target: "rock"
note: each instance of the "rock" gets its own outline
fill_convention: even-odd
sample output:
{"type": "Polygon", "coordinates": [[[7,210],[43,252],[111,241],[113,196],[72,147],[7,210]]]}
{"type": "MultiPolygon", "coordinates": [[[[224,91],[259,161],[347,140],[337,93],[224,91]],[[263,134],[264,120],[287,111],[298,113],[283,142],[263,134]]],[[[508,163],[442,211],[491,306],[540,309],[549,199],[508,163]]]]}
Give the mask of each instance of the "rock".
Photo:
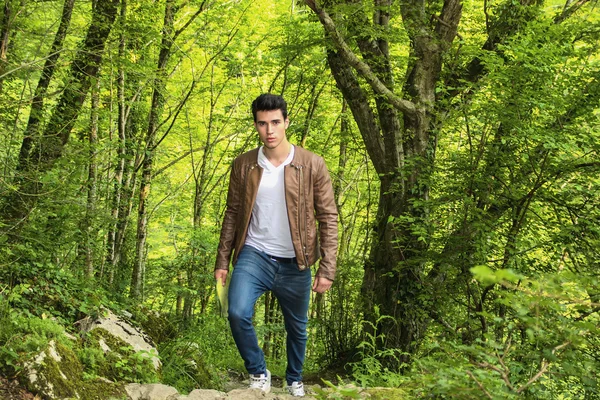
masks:
{"type": "Polygon", "coordinates": [[[174,388],[163,384],[141,384],[133,383],[125,386],[125,390],[130,400],[172,400],[174,395],[179,395],[178,391],[174,388]]]}
{"type": "Polygon", "coordinates": [[[201,389],[197,389],[191,392],[186,396],[182,395],[176,400],[219,400],[227,398],[227,394],[216,390],[201,389]]]}
{"type": "Polygon", "coordinates": [[[235,389],[237,390],[230,391],[227,395],[227,399],[238,400],[256,400],[275,399],[279,399],[273,391],[267,394],[257,389],[235,389]]]}
{"type": "MultiPolygon", "coordinates": [[[[36,356],[33,361],[25,364],[24,366],[27,373],[28,387],[37,392],[41,392],[46,394],[51,398],[55,398],[55,384],[48,378],[47,373],[44,369],[45,364],[55,364],[61,362],[62,358],[58,353],[56,347],[56,341],[50,341],[47,349],[36,356]],[[48,357],[55,362],[44,362],[48,357]]],[[[63,372],[59,368],[58,373],[60,379],[64,380],[68,379],[63,372]]]]}
{"type": "Polygon", "coordinates": [[[83,374],[84,368],[72,348],[64,345],[64,338],[63,342],[51,340],[45,349],[38,354],[33,360],[23,365],[24,372],[26,371],[24,383],[30,391],[38,394],[40,398],[56,400],[66,399],[97,400],[105,400],[112,397],[120,398],[123,394],[122,385],[98,377],[93,379],[84,379],[83,374]]]}
{"type": "MultiPolygon", "coordinates": [[[[51,340],[45,348],[23,367],[25,372],[23,382],[28,389],[45,399],[94,400],[122,399],[126,396],[124,386],[128,382],[158,382],[160,365],[156,350],[148,339],[140,330],[108,311],[105,317],[95,318],[88,317],[76,323],[84,334],[83,339],[72,335],[63,335],[51,340]]],[[[166,395],[158,398],[165,399],[170,395],[179,393],[173,388],[166,395]]],[[[154,391],[149,391],[150,395],[154,396],[154,391]]]]}
{"type": "MultiPolygon", "coordinates": [[[[176,389],[165,385],[157,384],[130,384],[125,387],[128,396],[128,400],[293,400],[295,398],[288,394],[284,389],[273,387],[271,392],[267,394],[257,389],[236,389],[226,393],[215,390],[203,389],[198,389],[194,390],[187,395],[179,394],[176,389]]],[[[315,398],[308,395],[304,398],[308,400],[315,398]]]]}
{"type": "Polygon", "coordinates": [[[175,339],[178,335],[178,330],[177,326],[173,321],[171,316],[160,313],[155,310],[144,308],[140,308],[140,312],[136,319],[140,324],[143,330],[153,341],[153,342],[158,344],[175,339]]]}
{"type": "MultiPolygon", "coordinates": [[[[152,344],[150,338],[139,329],[130,324],[110,311],[107,311],[105,316],[94,318],[88,317],[76,322],[82,332],[89,332],[95,329],[101,328],[110,334],[120,339],[124,342],[129,345],[137,352],[144,351],[151,355],[150,357],[155,369],[158,370],[161,365],[156,348],[152,344]]],[[[107,342],[103,341],[99,344],[105,352],[112,350],[107,342]]]]}

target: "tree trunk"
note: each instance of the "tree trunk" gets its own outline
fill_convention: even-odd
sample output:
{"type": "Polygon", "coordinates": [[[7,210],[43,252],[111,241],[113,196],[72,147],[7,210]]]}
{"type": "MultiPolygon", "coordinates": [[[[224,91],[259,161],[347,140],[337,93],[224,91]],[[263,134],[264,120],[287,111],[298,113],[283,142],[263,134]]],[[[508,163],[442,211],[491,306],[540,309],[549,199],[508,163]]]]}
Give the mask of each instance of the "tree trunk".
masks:
{"type": "Polygon", "coordinates": [[[282,314],[281,309],[276,298],[270,291],[264,294],[264,325],[271,328],[267,329],[263,337],[263,344],[262,349],[266,358],[277,359],[278,354],[282,351],[281,347],[283,334],[282,332],[274,331],[272,328],[279,322],[281,322],[282,314]]]}
{"type": "Polygon", "coordinates": [[[406,353],[412,353],[425,334],[426,313],[421,300],[424,293],[422,257],[427,241],[422,230],[426,225],[426,210],[423,205],[428,199],[427,177],[431,170],[436,144],[433,135],[435,124],[435,88],[441,69],[442,55],[454,38],[461,13],[461,4],[455,0],[446,0],[437,22],[431,26],[425,17],[425,3],[402,3],[400,7],[403,21],[411,42],[411,53],[403,95],[396,95],[387,39],[392,1],[377,1],[371,22],[357,3],[349,2],[357,8],[346,26],[354,32],[362,60],[355,56],[341,36],[330,16],[313,1],[306,1],[317,15],[335,46],[335,51],[328,51],[328,61],[334,77],[353,114],[370,157],[381,181],[375,236],[373,240],[369,260],[365,266],[365,274],[362,291],[365,302],[365,314],[379,336],[378,346],[397,348],[406,353]],[[373,37],[372,31],[364,32],[359,28],[374,24],[382,37],[373,37]],[[373,93],[368,92],[360,82],[359,76],[367,80],[373,93]],[[370,104],[369,98],[374,98],[374,109],[370,104]],[[380,313],[393,318],[379,318],[380,313]]]}
{"type": "Polygon", "coordinates": [[[338,165],[338,172],[333,184],[336,206],[338,210],[339,219],[339,223],[342,229],[339,241],[338,258],[339,260],[343,260],[347,255],[348,251],[348,245],[347,241],[348,233],[348,225],[345,220],[345,216],[341,212],[342,208],[340,199],[343,194],[343,188],[345,184],[345,172],[348,159],[347,152],[349,140],[351,135],[348,118],[348,109],[347,102],[343,101],[341,113],[340,139],[338,165]]]}
{"type": "MultiPolygon", "coordinates": [[[[380,346],[395,347],[408,354],[414,352],[424,336],[429,321],[437,312],[444,297],[435,295],[445,284],[442,263],[437,263],[427,274],[424,269],[429,232],[427,203],[429,179],[434,163],[437,144],[436,133],[440,128],[452,98],[462,92],[467,98],[475,91],[465,88],[464,82],[477,82],[485,73],[483,62],[476,56],[462,68],[456,68],[445,75],[445,82],[441,82],[442,58],[456,37],[462,6],[458,0],[444,0],[441,10],[426,2],[401,2],[399,6],[405,31],[410,41],[410,51],[402,94],[396,94],[391,67],[387,40],[394,35],[387,35],[391,13],[396,10],[391,0],[376,0],[372,2],[374,12],[370,18],[366,16],[364,2],[343,1],[345,15],[335,20],[313,0],[304,0],[318,17],[334,47],[327,55],[331,70],[360,130],[367,150],[381,181],[375,236],[372,243],[369,261],[365,267],[363,290],[366,317],[381,336],[380,346]],[[349,44],[335,24],[345,27],[354,42],[349,44]],[[444,83],[446,90],[436,94],[436,86],[444,83]],[[351,49],[353,43],[360,50],[360,59],[351,49]],[[393,317],[380,319],[380,314],[393,317]]],[[[539,13],[541,0],[521,0],[507,3],[497,8],[498,14],[486,14],[487,39],[483,46],[483,50],[496,51],[500,43],[520,30],[539,13]]],[[[479,231],[468,226],[468,217],[451,238],[441,254],[466,254],[460,248],[464,242],[469,243],[479,231]]],[[[554,21],[558,24],[581,6],[582,2],[568,6],[554,21]]],[[[487,209],[490,220],[501,214],[501,207],[487,209]]]]}
{"type": "MultiPolygon", "coordinates": [[[[215,95],[214,81],[211,85],[210,112],[205,143],[201,159],[197,165],[192,151],[191,158],[195,189],[194,193],[193,214],[193,222],[194,238],[191,246],[192,260],[187,269],[198,272],[195,276],[200,276],[211,273],[207,270],[207,265],[206,261],[200,263],[201,253],[205,244],[199,242],[199,233],[203,227],[202,222],[204,214],[204,208],[207,192],[209,185],[210,174],[208,169],[213,155],[213,139],[215,115],[214,114],[218,95],[215,95]]],[[[194,275],[188,272],[187,293],[184,303],[195,302],[195,298],[190,293],[195,292],[201,295],[201,310],[205,308],[210,294],[204,290],[200,293],[201,288],[198,285],[197,279],[191,279],[194,275]]],[[[192,141],[190,136],[190,151],[192,141]]],[[[191,314],[187,317],[192,318],[191,314]]]]}
{"type": "Polygon", "coordinates": [[[69,27],[75,0],[65,0],[63,8],[61,20],[48,56],[44,66],[32,100],[28,122],[22,142],[18,160],[17,171],[24,171],[30,168],[29,164],[36,160],[31,160],[31,152],[35,145],[39,146],[41,138],[38,137],[39,133],[39,126],[42,121],[44,101],[50,83],[55,71],[55,67],[69,27]]]}
{"type": "Polygon", "coordinates": [[[118,266],[123,264],[125,248],[124,244],[131,214],[133,210],[135,190],[137,181],[137,175],[135,171],[135,157],[131,135],[127,135],[126,148],[126,160],[123,173],[122,184],[120,188],[120,197],[118,207],[115,237],[114,242],[114,255],[109,266],[110,269],[108,283],[113,286],[115,282],[115,273],[117,272],[118,266]]]}
{"type": "Polygon", "coordinates": [[[306,146],[306,142],[310,133],[311,123],[315,110],[317,109],[319,98],[323,91],[327,85],[327,81],[323,82],[319,88],[319,81],[317,81],[312,84],[311,92],[304,123],[304,127],[302,129],[301,137],[299,146],[305,148],[306,146]]]}
{"type": "MultiPolygon", "coordinates": [[[[93,10],[91,23],[89,27],[81,49],[71,65],[69,81],[63,92],[54,110],[51,118],[38,145],[30,151],[30,156],[35,158],[35,163],[26,164],[23,171],[23,175],[30,175],[29,179],[22,179],[17,190],[13,190],[5,202],[1,217],[9,227],[15,228],[24,222],[35,203],[41,185],[37,180],[37,175],[51,169],[55,161],[61,157],[63,149],[68,140],[93,80],[97,79],[98,71],[102,61],[102,53],[116,15],[118,0],[108,0],[100,2],[96,2],[93,10]]],[[[45,72],[49,73],[53,69],[54,61],[51,62],[45,72]]],[[[42,75],[42,87],[46,84],[44,80],[49,78],[42,75]]],[[[19,230],[15,229],[9,234],[14,236],[19,230]]]]}
{"type": "MultiPolygon", "coordinates": [[[[194,306],[196,301],[196,297],[191,295],[188,290],[184,298],[182,317],[183,326],[187,326],[192,319],[194,306]]],[[[194,271],[192,268],[188,268],[186,272],[187,275],[186,278],[189,288],[190,282],[194,282],[194,271]]]]}
{"type": "Polygon", "coordinates": [[[85,276],[91,279],[94,275],[94,254],[93,250],[96,237],[94,217],[96,209],[97,175],[97,162],[96,157],[98,137],[99,88],[99,82],[98,80],[92,89],[91,119],[88,138],[89,146],[89,159],[87,188],[88,192],[87,197],[87,204],[83,227],[84,235],[83,234],[84,241],[79,245],[85,248],[85,276]]]}
{"type": "Polygon", "coordinates": [[[145,269],[145,254],[148,218],[147,211],[147,203],[151,185],[155,146],[155,140],[165,102],[166,74],[165,68],[170,57],[173,43],[175,6],[173,0],[167,0],[165,6],[164,20],[161,45],[159,55],[156,75],[146,137],[145,152],[142,164],[142,172],[139,195],[137,231],[136,240],[136,250],[130,289],[130,298],[141,301],[145,269]]]}
{"type": "MultiPolygon", "coordinates": [[[[117,132],[118,130],[118,144],[117,165],[115,169],[113,190],[111,204],[111,220],[108,231],[107,240],[107,253],[106,260],[109,268],[115,267],[117,255],[116,248],[117,225],[119,217],[120,204],[122,200],[122,193],[123,179],[126,162],[126,111],[125,88],[125,72],[123,63],[119,63],[117,85],[118,121],[117,132]]],[[[125,59],[126,41],[125,29],[127,18],[127,0],[121,0],[120,19],[121,31],[119,43],[119,59],[125,59]]]]}
{"type": "MultiPolygon", "coordinates": [[[[175,313],[176,315],[181,317],[183,314],[183,303],[184,297],[183,290],[179,289],[176,299],[176,306],[175,313]]],[[[185,284],[184,272],[183,270],[179,270],[177,274],[177,281],[179,288],[183,288],[185,284]]]]}
{"type": "MultiPolygon", "coordinates": [[[[2,16],[0,23],[0,76],[3,75],[6,70],[8,49],[10,41],[10,35],[13,22],[16,13],[14,9],[16,1],[12,0],[5,0],[2,16]]],[[[3,84],[4,78],[0,77],[0,94],[3,90],[3,84]]]]}
{"type": "Polygon", "coordinates": [[[72,129],[86,97],[92,82],[97,78],[105,44],[116,16],[119,0],[107,0],[94,3],[92,19],[82,50],[78,54],[71,67],[71,78],[56,107],[44,133],[45,138],[38,153],[42,164],[50,167],[54,161],[60,157],[64,146],[67,142],[72,129]]]}
{"type": "MultiPolygon", "coordinates": [[[[197,11],[185,22],[181,28],[175,31],[174,26],[174,17],[179,7],[174,0],[166,0],[161,45],[158,60],[156,75],[154,82],[152,102],[149,117],[144,157],[142,164],[142,173],[139,196],[137,232],[136,237],[136,251],[132,274],[130,296],[137,300],[141,299],[145,268],[145,248],[147,233],[147,204],[153,173],[154,155],[156,148],[162,139],[156,142],[156,135],[160,125],[160,119],[164,107],[167,75],[166,67],[170,57],[173,44],[176,39],[205,9],[207,2],[202,1],[197,11]]],[[[179,112],[194,89],[195,81],[193,81],[189,92],[172,118],[176,119],[179,112]]]]}

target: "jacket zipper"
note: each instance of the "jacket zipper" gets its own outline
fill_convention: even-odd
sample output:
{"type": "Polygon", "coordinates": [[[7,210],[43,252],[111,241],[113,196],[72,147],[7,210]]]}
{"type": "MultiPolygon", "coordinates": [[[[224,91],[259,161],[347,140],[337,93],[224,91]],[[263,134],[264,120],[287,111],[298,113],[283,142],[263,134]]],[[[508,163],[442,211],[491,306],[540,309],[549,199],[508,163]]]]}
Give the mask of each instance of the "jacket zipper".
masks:
{"type": "Polygon", "coordinates": [[[298,165],[299,177],[299,183],[300,187],[299,194],[300,194],[299,201],[299,210],[300,208],[299,217],[305,223],[303,224],[304,230],[304,242],[302,239],[301,229],[302,225],[298,225],[300,232],[301,243],[302,247],[305,266],[308,267],[308,256],[306,250],[306,243],[308,235],[307,233],[306,212],[306,205],[304,185],[304,180],[303,167],[298,165]]]}
{"type": "Polygon", "coordinates": [[[244,190],[243,195],[244,193],[244,197],[242,200],[243,207],[241,216],[246,216],[246,208],[248,207],[246,199],[246,197],[248,194],[248,185],[247,187],[248,178],[251,173],[256,166],[256,164],[253,164],[247,167],[246,168],[246,169],[244,177],[244,182],[243,186],[244,190]]]}

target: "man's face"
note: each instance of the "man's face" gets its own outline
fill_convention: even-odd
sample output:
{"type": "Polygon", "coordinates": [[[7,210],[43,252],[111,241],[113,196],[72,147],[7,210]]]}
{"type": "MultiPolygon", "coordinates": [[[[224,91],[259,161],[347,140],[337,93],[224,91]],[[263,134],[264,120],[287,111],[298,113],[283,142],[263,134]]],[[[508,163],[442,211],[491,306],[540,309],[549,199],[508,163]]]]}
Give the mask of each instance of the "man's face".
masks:
{"type": "Polygon", "coordinates": [[[262,111],[256,111],[256,121],[254,124],[257,131],[259,133],[259,137],[265,148],[273,150],[275,149],[283,143],[287,143],[287,139],[285,133],[289,123],[289,119],[284,119],[281,110],[277,109],[278,110],[262,111]]]}

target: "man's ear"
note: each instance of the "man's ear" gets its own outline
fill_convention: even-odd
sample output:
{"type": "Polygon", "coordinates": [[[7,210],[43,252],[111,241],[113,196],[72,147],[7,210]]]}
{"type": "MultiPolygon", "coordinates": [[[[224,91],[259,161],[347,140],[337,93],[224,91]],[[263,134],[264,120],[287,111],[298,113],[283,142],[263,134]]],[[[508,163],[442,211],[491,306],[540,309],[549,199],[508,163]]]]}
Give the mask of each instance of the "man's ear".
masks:
{"type": "Polygon", "coordinates": [[[285,124],[284,125],[286,130],[289,126],[290,122],[289,118],[286,118],[285,120],[285,124]]]}

